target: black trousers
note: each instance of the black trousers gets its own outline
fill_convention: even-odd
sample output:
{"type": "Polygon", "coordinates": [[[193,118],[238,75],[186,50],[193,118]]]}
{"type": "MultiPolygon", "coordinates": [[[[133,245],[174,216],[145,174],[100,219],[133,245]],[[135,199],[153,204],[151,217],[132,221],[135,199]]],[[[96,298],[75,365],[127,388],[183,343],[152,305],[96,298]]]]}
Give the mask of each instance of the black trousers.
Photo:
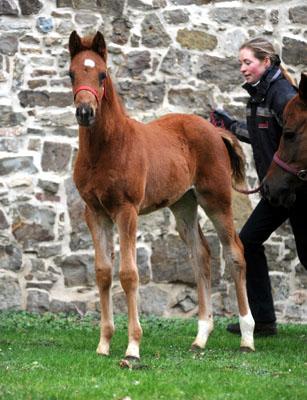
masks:
{"type": "Polygon", "coordinates": [[[295,239],[298,256],[302,264],[307,270],[307,200],[306,191],[298,196],[295,204],[292,208],[274,207],[262,198],[242,229],[239,236],[244,246],[245,259],[247,264],[246,275],[247,293],[251,312],[256,322],[271,322],[276,320],[269,276],[268,267],[263,244],[276,229],[285,221],[289,218],[295,239]]]}

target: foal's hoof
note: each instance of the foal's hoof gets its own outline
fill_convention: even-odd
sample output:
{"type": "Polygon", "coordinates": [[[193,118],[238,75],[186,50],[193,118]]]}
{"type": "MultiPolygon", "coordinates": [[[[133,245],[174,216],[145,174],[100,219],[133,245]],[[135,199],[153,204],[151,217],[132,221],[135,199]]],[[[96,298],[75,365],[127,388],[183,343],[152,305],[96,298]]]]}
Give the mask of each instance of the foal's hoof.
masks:
{"type": "Polygon", "coordinates": [[[131,356],[125,356],[124,360],[125,360],[129,362],[140,362],[140,358],[139,357],[131,356]]]}
{"type": "MultiPolygon", "coordinates": [[[[132,363],[125,359],[123,359],[119,362],[119,366],[122,368],[127,368],[131,370],[139,370],[148,369],[148,366],[146,365],[137,363],[137,364],[132,363]]],[[[131,357],[134,359],[136,359],[136,357],[131,357]]]]}
{"type": "Polygon", "coordinates": [[[240,348],[240,352],[245,353],[251,353],[255,351],[256,350],[251,349],[250,347],[242,346],[240,348]]]}
{"type": "Polygon", "coordinates": [[[190,350],[192,351],[196,351],[203,350],[200,346],[193,344],[192,346],[191,344],[190,350]]]}

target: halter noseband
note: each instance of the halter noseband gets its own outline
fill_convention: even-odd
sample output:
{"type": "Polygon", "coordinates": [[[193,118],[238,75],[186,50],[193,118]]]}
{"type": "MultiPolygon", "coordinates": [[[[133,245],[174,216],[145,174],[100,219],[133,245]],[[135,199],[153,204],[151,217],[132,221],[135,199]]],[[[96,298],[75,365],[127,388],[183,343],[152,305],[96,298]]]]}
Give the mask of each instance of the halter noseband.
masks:
{"type": "Polygon", "coordinates": [[[300,180],[305,181],[307,181],[307,168],[305,169],[299,170],[295,168],[290,166],[283,161],[279,159],[276,152],[273,157],[273,161],[283,169],[290,173],[291,174],[297,176],[300,180]]]}
{"type": "MultiPolygon", "coordinates": [[[[92,88],[89,86],[81,86],[75,90],[74,95],[74,100],[78,92],[83,91],[81,90],[86,90],[91,92],[95,97],[99,105],[100,101],[99,96],[96,90],[92,88]]],[[[101,101],[104,97],[107,99],[106,88],[106,81],[107,77],[104,78],[103,89],[103,93],[101,97],[101,101]]]]}
{"type": "Polygon", "coordinates": [[[99,97],[97,92],[92,88],[88,86],[80,86],[79,89],[78,87],[74,93],[74,98],[76,97],[77,93],[83,90],[85,90],[89,91],[94,94],[99,105],[99,97]]]}

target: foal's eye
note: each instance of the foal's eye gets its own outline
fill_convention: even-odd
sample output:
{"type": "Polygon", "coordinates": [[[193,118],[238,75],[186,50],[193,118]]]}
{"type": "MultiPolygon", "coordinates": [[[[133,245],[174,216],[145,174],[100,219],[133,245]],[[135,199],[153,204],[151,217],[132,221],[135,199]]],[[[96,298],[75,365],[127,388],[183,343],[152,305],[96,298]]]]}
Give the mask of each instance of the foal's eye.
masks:
{"type": "Polygon", "coordinates": [[[69,75],[72,82],[73,83],[75,77],[75,73],[73,71],[69,71],[69,75]]]}
{"type": "Polygon", "coordinates": [[[284,140],[289,141],[293,141],[295,137],[295,132],[287,131],[289,132],[284,132],[283,136],[284,138],[284,140]]]}
{"type": "Polygon", "coordinates": [[[106,72],[103,72],[99,73],[99,84],[101,85],[106,77],[106,72]]]}

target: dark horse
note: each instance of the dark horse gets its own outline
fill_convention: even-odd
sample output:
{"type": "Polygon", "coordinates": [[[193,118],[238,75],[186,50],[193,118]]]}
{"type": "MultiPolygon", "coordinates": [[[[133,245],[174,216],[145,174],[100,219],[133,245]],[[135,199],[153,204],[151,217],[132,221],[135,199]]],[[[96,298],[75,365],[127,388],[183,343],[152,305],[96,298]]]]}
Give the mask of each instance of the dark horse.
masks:
{"type": "Polygon", "coordinates": [[[241,346],[242,351],[254,350],[253,335],[254,322],[249,309],[245,285],[245,263],[242,245],[234,228],[231,201],[231,173],[236,181],[244,180],[244,164],[241,147],[229,132],[214,127],[207,121],[195,115],[174,114],[165,116],[147,124],[143,124],[127,116],[116,93],[107,69],[107,49],[103,35],[99,32],[93,37],[81,38],[74,32],[70,35],[69,48],[71,59],[70,75],[72,80],[77,120],[79,124],[79,150],[74,169],[74,180],[81,196],[86,203],[85,218],[92,235],[95,251],[95,271],[100,294],[101,310],[101,333],[97,353],[108,355],[114,329],[111,290],[114,254],[113,243],[113,226],[115,222],[118,226],[120,245],[120,258],[119,277],[126,296],[128,309],[128,346],[125,358],[139,360],[139,348],[142,336],[137,307],[138,273],[136,263],[136,239],[138,215],[149,213],[163,207],[169,207],[175,216],[179,233],[187,245],[194,261],[199,303],[198,333],[191,348],[204,348],[213,326],[210,280],[210,249],[198,223],[197,206],[201,206],[214,224],[223,247],[225,259],[234,279],[237,294],[242,335],[241,346]]]}
{"type": "Polygon", "coordinates": [[[307,72],[302,72],[299,87],[299,93],[289,101],[284,111],[284,122],[283,131],[279,147],[274,157],[266,176],[266,182],[264,188],[265,194],[268,200],[274,205],[281,205],[288,207],[294,203],[296,198],[296,191],[307,183],[307,72]]]}

